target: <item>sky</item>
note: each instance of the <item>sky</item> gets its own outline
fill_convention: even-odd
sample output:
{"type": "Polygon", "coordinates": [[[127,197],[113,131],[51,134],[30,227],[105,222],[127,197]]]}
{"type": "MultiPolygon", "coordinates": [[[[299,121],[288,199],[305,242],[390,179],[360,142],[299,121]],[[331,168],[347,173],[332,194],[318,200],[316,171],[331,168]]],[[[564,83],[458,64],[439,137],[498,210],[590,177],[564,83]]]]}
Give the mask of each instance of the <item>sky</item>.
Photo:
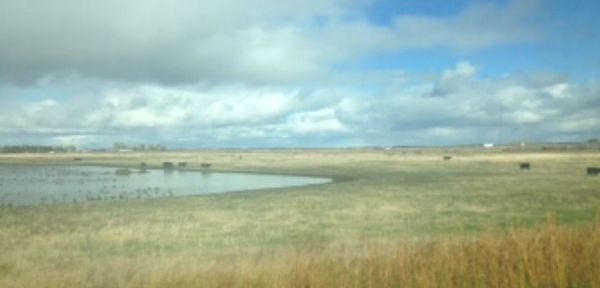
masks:
{"type": "Polygon", "coordinates": [[[341,147],[538,142],[571,142],[600,137],[600,8],[599,1],[519,0],[457,1],[379,0],[230,0],[210,1],[188,0],[58,0],[0,0],[0,145],[38,144],[45,145],[73,145],[83,148],[111,147],[113,143],[160,144],[175,148],[341,147]]]}

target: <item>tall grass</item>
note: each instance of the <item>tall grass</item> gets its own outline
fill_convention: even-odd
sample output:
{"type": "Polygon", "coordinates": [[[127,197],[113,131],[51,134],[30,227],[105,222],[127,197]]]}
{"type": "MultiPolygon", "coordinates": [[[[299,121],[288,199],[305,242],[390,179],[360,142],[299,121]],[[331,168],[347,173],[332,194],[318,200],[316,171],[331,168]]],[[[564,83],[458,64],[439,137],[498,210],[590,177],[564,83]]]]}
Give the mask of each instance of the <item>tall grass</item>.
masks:
{"type": "Polygon", "coordinates": [[[543,229],[535,231],[510,231],[503,235],[480,236],[469,240],[436,240],[419,244],[370,244],[360,251],[340,253],[319,249],[306,249],[287,254],[258,258],[253,262],[230,266],[216,265],[207,270],[199,271],[184,269],[175,277],[169,273],[158,275],[152,283],[159,287],[197,286],[228,287],[600,287],[600,225],[584,229],[560,228],[552,220],[543,229]]]}
{"type": "Polygon", "coordinates": [[[17,279],[0,264],[0,283],[5,287],[600,287],[600,223],[572,228],[558,227],[551,218],[546,226],[537,230],[511,230],[502,234],[476,236],[468,239],[460,238],[437,239],[418,243],[384,243],[370,242],[360,247],[328,246],[317,246],[257,253],[253,255],[239,255],[205,264],[196,263],[187,259],[183,261],[154,257],[152,261],[129,261],[125,259],[111,263],[96,263],[91,259],[68,273],[62,274],[52,270],[27,271],[17,279]]]}

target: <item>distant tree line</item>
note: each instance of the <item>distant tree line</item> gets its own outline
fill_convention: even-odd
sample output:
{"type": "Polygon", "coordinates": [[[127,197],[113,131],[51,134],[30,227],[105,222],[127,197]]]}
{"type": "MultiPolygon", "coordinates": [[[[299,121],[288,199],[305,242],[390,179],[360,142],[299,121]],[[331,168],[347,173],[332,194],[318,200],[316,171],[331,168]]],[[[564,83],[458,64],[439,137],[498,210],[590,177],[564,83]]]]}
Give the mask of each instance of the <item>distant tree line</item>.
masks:
{"type": "Polygon", "coordinates": [[[73,152],[78,151],[76,147],[71,145],[69,146],[56,146],[34,145],[13,145],[9,146],[4,146],[0,147],[0,153],[50,153],[54,152],[59,153],[73,152]]]}

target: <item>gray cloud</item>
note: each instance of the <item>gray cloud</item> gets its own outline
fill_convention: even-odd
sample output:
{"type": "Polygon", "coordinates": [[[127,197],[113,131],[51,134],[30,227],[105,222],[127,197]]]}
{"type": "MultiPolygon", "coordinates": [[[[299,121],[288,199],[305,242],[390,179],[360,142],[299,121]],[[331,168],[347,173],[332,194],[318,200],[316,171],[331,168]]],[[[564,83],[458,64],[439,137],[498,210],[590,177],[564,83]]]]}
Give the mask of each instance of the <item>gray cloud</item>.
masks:
{"type": "MultiPolygon", "coordinates": [[[[50,73],[77,73],[117,79],[192,82],[205,78],[224,76],[219,74],[235,74],[237,71],[225,71],[230,69],[232,57],[242,57],[237,52],[248,51],[252,35],[244,28],[254,29],[279,21],[278,17],[292,17],[291,1],[222,1],[206,3],[185,0],[167,1],[50,1],[3,1],[0,5],[0,36],[4,43],[11,43],[0,48],[0,60],[4,77],[12,77],[18,80],[26,80],[50,73]]],[[[316,1],[304,1],[298,6],[300,16],[320,12],[333,14],[331,4],[320,4],[316,1]]]]}
{"type": "Polygon", "coordinates": [[[265,0],[243,1],[196,1],[186,0],[164,1],[82,1],[70,0],[54,1],[8,0],[0,2],[0,40],[6,44],[0,46],[0,81],[26,83],[52,75],[73,75],[130,82],[152,82],[170,84],[209,82],[240,82],[262,84],[315,82],[327,75],[333,63],[374,53],[423,48],[444,47],[459,49],[478,49],[497,44],[527,41],[534,35],[530,25],[523,24],[534,10],[523,4],[532,1],[515,1],[505,7],[489,5],[474,5],[458,16],[448,19],[399,15],[391,26],[381,26],[370,22],[359,11],[368,5],[366,0],[333,0],[285,1],[265,0]]]}

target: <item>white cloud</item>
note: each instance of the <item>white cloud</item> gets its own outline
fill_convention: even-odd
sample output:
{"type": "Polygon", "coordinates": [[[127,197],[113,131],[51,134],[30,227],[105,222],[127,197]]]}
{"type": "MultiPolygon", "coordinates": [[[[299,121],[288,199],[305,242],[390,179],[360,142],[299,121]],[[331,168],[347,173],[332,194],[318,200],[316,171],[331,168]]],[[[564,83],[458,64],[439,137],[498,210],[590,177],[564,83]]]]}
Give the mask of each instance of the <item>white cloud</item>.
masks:
{"type": "Polygon", "coordinates": [[[292,135],[311,135],[315,134],[320,135],[332,135],[349,132],[349,130],[344,123],[339,120],[334,109],[330,108],[325,108],[320,110],[300,112],[289,116],[286,122],[282,126],[277,129],[280,133],[292,135]]]}
{"type": "Polygon", "coordinates": [[[479,49],[501,44],[529,41],[537,36],[534,26],[526,21],[535,11],[527,1],[514,1],[507,5],[475,4],[467,7],[463,12],[448,18],[406,15],[397,15],[390,27],[373,22],[360,11],[369,7],[369,1],[355,0],[326,0],[294,1],[290,0],[214,1],[210,2],[185,0],[163,1],[83,1],[67,0],[58,5],[52,1],[9,0],[0,2],[0,39],[9,44],[0,46],[0,80],[27,82],[53,75],[78,74],[83,76],[134,82],[153,82],[173,84],[195,84],[199,82],[223,83],[240,82],[261,84],[319,82],[332,72],[332,66],[341,61],[353,61],[365,56],[381,53],[442,47],[453,49],[479,49]]]}
{"type": "Polygon", "coordinates": [[[298,104],[295,91],[284,91],[266,88],[252,88],[241,85],[234,85],[211,88],[195,87],[173,88],[164,88],[156,86],[150,86],[120,90],[111,90],[104,92],[99,105],[85,117],[87,125],[99,127],[106,126],[110,128],[132,128],[136,127],[157,128],[172,128],[183,127],[192,125],[198,127],[217,127],[229,125],[252,125],[267,122],[284,116],[298,104]]]}
{"type": "Polygon", "coordinates": [[[573,140],[574,135],[589,137],[600,132],[599,126],[593,126],[600,118],[598,100],[599,83],[566,83],[563,77],[550,77],[535,75],[518,75],[518,77],[498,77],[477,79],[475,66],[466,62],[462,62],[449,69],[444,70],[434,82],[437,87],[444,83],[447,97],[430,97],[429,85],[416,85],[395,86],[364,106],[369,108],[360,112],[366,120],[356,130],[365,131],[368,126],[379,136],[379,140],[390,144],[399,143],[415,144],[430,143],[474,143],[495,142],[499,140],[499,134],[503,134],[504,141],[519,140],[544,141],[566,139],[573,140]]]}
{"type": "Polygon", "coordinates": [[[65,136],[59,136],[53,137],[52,136],[51,141],[53,145],[68,146],[82,147],[88,145],[97,141],[99,137],[95,135],[67,135],[65,136]]]}
{"type": "Polygon", "coordinates": [[[477,68],[467,61],[463,61],[456,64],[453,68],[449,69],[445,69],[441,77],[437,82],[434,87],[431,95],[435,97],[446,96],[453,93],[457,92],[460,88],[464,88],[466,84],[474,78],[477,72],[477,68]]]}
{"type": "Polygon", "coordinates": [[[456,79],[471,79],[477,73],[477,69],[470,62],[464,61],[456,64],[453,69],[447,69],[443,71],[442,78],[443,81],[450,81],[456,79]]]}
{"type": "MultiPolygon", "coordinates": [[[[204,84],[169,87],[151,84],[140,86],[112,85],[102,82],[82,86],[80,91],[88,96],[78,98],[76,91],[71,91],[74,96],[36,99],[18,97],[40,91],[60,91],[59,87],[71,85],[59,79],[48,80],[39,87],[20,89],[0,107],[0,132],[4,143],[45,139],[48,143],[98,145],[121,141],[156,143],[168,138],[169,145],[191,147],[229,145],[233,146],[296,145],[349,145],[353,143],[368,145],[452,144],[496,142],[501,128],[505,139],[534,140],[567,139],[600,133],[600,103],[597,96],[600,86],[597,82],[584,83],[570,82],[561,77],[550,77],[535,75],[519,75],[514,77],[478,78],[476,65],[463,61],[439,73],[436,79],[428,79],[403,73],[403,78],[412,80],[373,82],[380,85],[380,89],[373,90],[349,86],[328,86],[306,89],[284,86],[251,86],[243,84],[211,85],[204,84]],[[445,97],[430,97],[432,86],[452,82],[452,92],[445,97]]],[[[391,73],[390,80],[398,74],[391,73]]]]}
{"type": "Polygon", "coordinates": [[[562,98],[566,98],[568,97],[568,93],[569,85],[566,83],[559,83],[557,84],[551,85],[547,87],[547,88],[543,90],[550,94],[553,98],[558,98],[556,99],[562,98]]]}
{"type": "Polygon", "coordinates": [[[555,128],[557,132],[575,133],[588,132],[596,132],[592,135],[598,135],[599,131],[598,132],[598,127],[600,127],[600,119],[596,118],[591,118],[585,117],[587,118],[575,118],[567,119],[564,121],[559,122],[555,128]]]}

